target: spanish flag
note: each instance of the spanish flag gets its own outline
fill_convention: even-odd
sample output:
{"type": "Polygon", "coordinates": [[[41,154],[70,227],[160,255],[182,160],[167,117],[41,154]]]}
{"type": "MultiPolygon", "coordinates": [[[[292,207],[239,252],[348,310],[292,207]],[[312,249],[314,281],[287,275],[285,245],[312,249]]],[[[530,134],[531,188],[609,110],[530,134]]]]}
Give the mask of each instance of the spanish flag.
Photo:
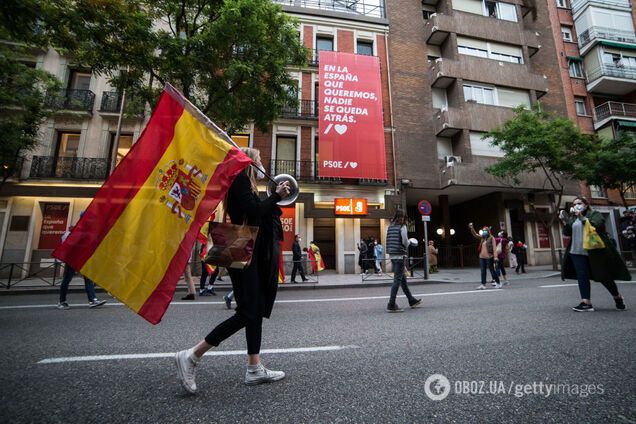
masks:
{"type": "Polygon", "coordinates": [[[100,189],[71,234],[52,254],[98,284],[152,324],[159,323],[172,299],[178,281],[185,268],[200,228],[215,210],[237,175],[252,162],[248,157],[227,141],[227,136],[175,89],[168,84],[140,138],[100,189]]]}

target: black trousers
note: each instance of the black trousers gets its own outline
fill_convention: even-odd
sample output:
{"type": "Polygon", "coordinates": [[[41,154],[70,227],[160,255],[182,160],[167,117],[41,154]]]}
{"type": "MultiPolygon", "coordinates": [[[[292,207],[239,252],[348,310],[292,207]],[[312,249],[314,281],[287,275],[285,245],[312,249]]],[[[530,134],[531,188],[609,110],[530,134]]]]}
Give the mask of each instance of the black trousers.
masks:
{"type": "Polygon", "coordinates": [[[231,279],[236,303],[237,307],[234,315],[221,323],[216,327],[205,337],[205,341],[212,346],[217,346],[223,341],[231,336],[243,328],[245,328],[248,354],[258,354],[260,350],[262,334],[262,324],[264,305],[264,300],[261,285],[255,268],[251,266],[244,270],[228,269],[231,279]]]}
{"type": "Polygon", "coordinates": [[[294,260],[293,262],[293,266],[291,274],[291,282],[295,281],[296,276],[296,272],[298,271],[303,281],[306,280],[305,274],[304,271],[301,260],[294,260]]]}

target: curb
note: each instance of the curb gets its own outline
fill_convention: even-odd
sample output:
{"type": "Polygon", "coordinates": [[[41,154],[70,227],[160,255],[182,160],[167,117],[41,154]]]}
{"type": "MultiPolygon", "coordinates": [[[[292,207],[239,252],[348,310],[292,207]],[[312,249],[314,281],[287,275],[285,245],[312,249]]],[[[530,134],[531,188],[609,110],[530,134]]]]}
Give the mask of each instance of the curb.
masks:
{"type": "MultiPolygon", "coordinates": [[[[291,283],[279,284],[278,289],[280,291],[315,290],[332,289],[366,288],[373,287],[390,287],[393,281],[387,280],[380,281],[376,280],[367,282],[322,285],[319,283],[301,283],[293,284],[291,283]]],[[[59,292],[59,285],[55,286],[32,288],[0,289],[0,296],[4,296],[34,294],[51,294],[59,292]]],[[[448,284],[479,284],[481,281],[477,279],[468,281],[458,281],[434,279],[425,280],[419,279],[408,281],[408,285],[448,284]]],[[[513,281],[519,281],[531,279],[540,279],[560,276],[560,272],[555,272],[547,275],[532,277],[522,277],[513,281]]],[[[231,291],[231,284],[215,284],[216,291],[225,292],[231,291]]],[[[68,293],[83,293],[86,291],[82,285],[68,288],[68,293]]],[[[181,284],[174,293],[178,294],[184,292],[188,289],[181,284]]],[[[95,288],[97,293],[106,293],[106,291],[97,285],[95,288]]]]}

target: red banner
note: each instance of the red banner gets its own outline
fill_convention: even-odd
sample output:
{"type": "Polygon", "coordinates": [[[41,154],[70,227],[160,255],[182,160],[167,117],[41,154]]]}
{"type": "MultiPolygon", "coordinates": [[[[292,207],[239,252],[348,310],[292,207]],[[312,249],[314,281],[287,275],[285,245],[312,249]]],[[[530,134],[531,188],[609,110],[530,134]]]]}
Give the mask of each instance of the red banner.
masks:
{"type": "Polygon", "coordinates": [[[294,240],[295,234],[295,205],[290,207],[282,207],[282,216],[280,217],[283,229],[284,240],[281,246],[281,251],[291,251],[294,240]]]}
{"type": "Polygon", "coordinates": [[[320,82],[319,135],[319,177],[361,178],[386,180],[386,156],[384,144],[384,129],[382,109],[382,99],[379,58],[370,56],[326,51],[321,51],[319,59],[320,66],[319,73],[320,82]]]}
{"type": "Polygon", "coordinates": [[[69,210],[69,203],[45,203],[44,206],[41,231],[38,245],[38,249],[55,249],[61,242],[61,236],[65,233],[67,226],[67,221],[69,210]]]}

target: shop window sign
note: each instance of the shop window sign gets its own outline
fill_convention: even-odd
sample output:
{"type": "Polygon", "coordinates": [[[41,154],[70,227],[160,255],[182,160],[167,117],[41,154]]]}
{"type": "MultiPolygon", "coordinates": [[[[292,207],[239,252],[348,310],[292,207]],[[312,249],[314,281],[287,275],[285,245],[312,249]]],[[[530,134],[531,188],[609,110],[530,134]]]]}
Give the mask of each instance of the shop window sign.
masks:
{"type": "Polygon", "coordinates": [[[336,215],[367,215],[368,211],[368,204],[366,199],[358,198],[336,198],[334,202],[335,212],[336,215]]]}

